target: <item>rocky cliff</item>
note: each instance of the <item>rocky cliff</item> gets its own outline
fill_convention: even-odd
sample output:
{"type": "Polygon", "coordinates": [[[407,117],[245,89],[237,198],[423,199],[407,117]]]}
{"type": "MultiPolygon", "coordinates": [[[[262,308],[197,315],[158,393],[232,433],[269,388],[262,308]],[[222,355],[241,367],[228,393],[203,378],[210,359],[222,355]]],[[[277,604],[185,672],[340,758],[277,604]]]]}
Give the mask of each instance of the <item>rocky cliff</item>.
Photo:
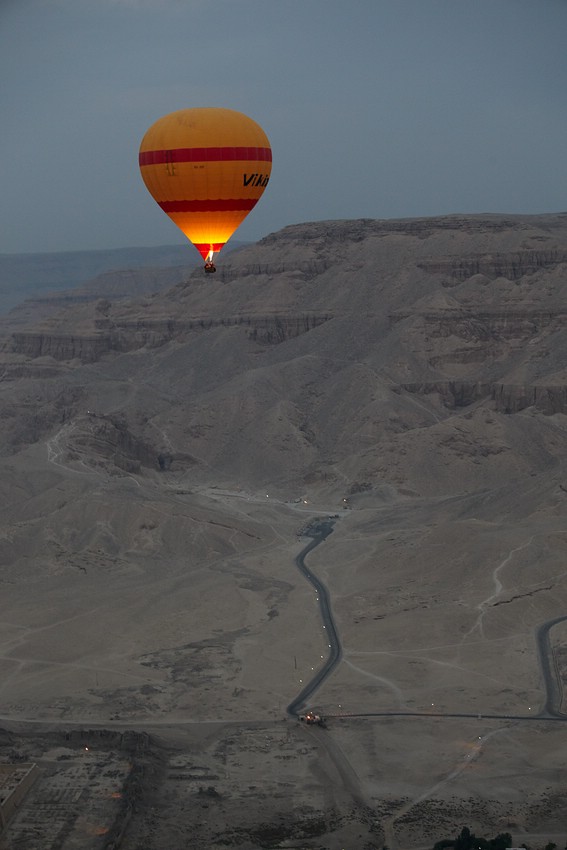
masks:
{"type": "Polygon", "coordinates": [[[51,400],[24,433],[39,435],[71,420],[77,423],[66,439],[84,465],[89,455],[131,474],[188,470],[197,478],[213,468],[232,481],[298,481],[318,488],[338,482],[412,481],[415,489],[425,486],[409,459],[416,452],[448,451],[482,466],[486,457],[498,458],[485,473],[495,475],[508,452],[495,449],[515,443],[518,427],[528,432],[537,418],[567,414],[567,314],[564,301],[567,273],[567,215],[541,216],[453,216],[416,220],[318,222],[291,226],[230,257],[213,277],[197,270],[173,286],[138,299],[115,300],[103,297],[70,305],[33,326],[21,327],[3,339],[1,386],[15,399],[23,391],[39,399],[57,382],[81,392],[63,415],[51,400]],[[517,422],[511,435],[505,421],[517,422]],[[491,437],[483,435],[490,421],[491,437]]]}
{"type": "Polygon", "coordinates": [[[433,275],[450,278],[443,285],[450,286],[476,275],[482,275],[491,280],[502,277],[512,281],[517,281],[524,277],[532,275],[543,269],[553,269],[567,263],[567,252],[558,249],[542,250],[520,251],[507,254],[478,254],[460,258],[442,258],[426,261],[420,264],[421,268],[433,275]]]}
{"type": "Polygon", "coordinates": [[[186,320],[164,319],[140,319],[133,321],[124,320],[94,319],[94,332],[73,334],[32,331],[24,331],[13,333],[7,350],[32,358],[49,356],[56,360],[78,360],[84,363],[94,362],[105,354],[131,351],[142,348],[156,348],[174,340],[185,340],[189,334],[202,333],[212,329],[237,327],[241,329],[247,338],[262,345],[274,345],[303,334],[332,318],[330,315],[297,315],[204,317],[186,320]]]}

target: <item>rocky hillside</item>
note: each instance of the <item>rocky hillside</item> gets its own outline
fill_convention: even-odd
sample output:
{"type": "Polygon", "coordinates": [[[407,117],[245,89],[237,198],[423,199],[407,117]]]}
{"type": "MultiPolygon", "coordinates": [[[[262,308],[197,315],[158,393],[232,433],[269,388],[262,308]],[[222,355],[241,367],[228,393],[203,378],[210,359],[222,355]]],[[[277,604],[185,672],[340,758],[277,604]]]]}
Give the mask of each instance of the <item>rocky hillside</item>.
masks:
{"type": "Polygon", "coordinates": [[[74,302],[34,325],[8,332],[2,342],[3,443],[11,454],[67,425],[73,429],[69,444],[82,464],[102,463],[143,473],[144,469],[252,488],[274,487],[283,493],[388,486],[418,494],[484,486],[547,464],[557,471],[557,451],[565,436],[562,417],[567,413],[567,214],[535,216],[478,215],[390,221],[328,221],[291,226],[225,259],[215,276],[204,275],[200,267],[170,289],[130,301],[107,299],[102,280],[99,300],[74,302]]]}

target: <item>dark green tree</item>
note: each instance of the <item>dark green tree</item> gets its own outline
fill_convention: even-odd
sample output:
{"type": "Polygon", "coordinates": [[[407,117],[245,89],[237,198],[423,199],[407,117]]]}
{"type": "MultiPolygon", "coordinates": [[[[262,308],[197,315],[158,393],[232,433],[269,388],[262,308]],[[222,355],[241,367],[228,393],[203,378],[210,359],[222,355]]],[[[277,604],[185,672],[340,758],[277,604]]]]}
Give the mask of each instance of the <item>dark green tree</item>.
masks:
{"type": "Polygon", "coordinates": [[[499,833],[495,838],[491,839],[490,843],[490,847],[494,850],[504,850],[512,846],[512,838],[511,834],[507,833],[499,833]]]}
{"type": "Polygon", "coordinates": [[[475,846],[475,836],[470,831],[467,827],[463,827],[463,828],[454,843],[455,850],[472,850],[473,846],[475,846]]]}

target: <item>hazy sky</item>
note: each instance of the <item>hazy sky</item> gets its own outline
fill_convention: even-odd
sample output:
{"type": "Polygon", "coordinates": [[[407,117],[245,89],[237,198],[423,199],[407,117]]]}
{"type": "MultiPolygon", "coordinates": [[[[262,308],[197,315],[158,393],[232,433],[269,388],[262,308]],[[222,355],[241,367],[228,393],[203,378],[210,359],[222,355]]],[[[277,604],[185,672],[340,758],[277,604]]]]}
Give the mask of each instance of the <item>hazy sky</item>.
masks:
{"type": "Polygon", "coordinates": [[[319,219],[422,216],[460,212],[543,212],[567,210],[567,0],[0,0],[0,252],[35,252],[183,243],[184,237],[150,197],[140,177],[137,162],[138,146],[147,128],[162,115],[180,108],[219,105],[245,112],[264,126],[273,147],[273,170],[269,188],[234,238],[253,240],[289,224],[319,219]]]}

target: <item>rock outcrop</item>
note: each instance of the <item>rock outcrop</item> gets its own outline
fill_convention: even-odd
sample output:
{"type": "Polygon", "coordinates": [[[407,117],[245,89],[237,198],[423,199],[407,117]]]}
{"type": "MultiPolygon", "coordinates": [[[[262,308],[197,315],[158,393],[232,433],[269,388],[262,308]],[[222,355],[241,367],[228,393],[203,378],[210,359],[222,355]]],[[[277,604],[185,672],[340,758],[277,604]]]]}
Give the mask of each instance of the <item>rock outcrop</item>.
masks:
{"type": "Polygon", "coordinates": [[[14,352],[31,358],[48,357],[64,361],[78,360],[83,363],[94,362],[111,349],[108,338],[101,334],[56,334],[29,332],[20,332],[13,335],[10,350],[14,352]]]}
{"type": "MultiPolygon", "coordinates": [[[[454,282],[464,281],[476,275],[482,275],[491,280],[501,277],[515,282],[525,276],[530,276],[543,269],[553,269],[561,265],[565,266],[567,271],[567,251],[557,249],[541,250],[520,251],[508,254],[480,254],[459,258],[453,257],[427,260],[419,264],[420,268],[435,276],[446,276],[454,282]]],[[[444,285],[455,285],[448,283],[444,285]]]]}
{"type": "Polygon", "coordinates": [[[13,333],[10,349],[15,353],[32,358],[49,356],[56,360],[78,360],[84,363],[96,362],[105,354],[131,351],[144,347],[154,348],[162,346],[171,341],[186,339],[188,335],[219,328],[241,327],[249,340],[265,345],[275,345],[305,333],[332,318],[332,315],[316,315],[305,314],[297,316],[282,315],[266,316],[230,316],[217,318],[205,317],[186,320],[164,319],[139,319],[135,321],[116,321],[100,318],[94,319],[95,333],[70,334],[27,331],[13,333]]]}
{"type": "Polygon", "coordinates": [[[154,444],[147,439],[135,434],[124,416],[104,415],[88,411],[88,426],[69,436],[68,447],[71,457],[77,455],[97,458],[101,462],[107,462],[128,473],[139,473],[143,467],[155,470],[167,471],[173,467],[177,470],[195,465],[196,461],[191,455],[174,451],[162,444],[154,444]]]}
{"type": "Polygon", "coordinates": [[[562,385],[554,386],[535,385],[537,386],[495,384],[491,389],[491,397],[495,403],[496,410],[508,414],[517,413],[527,408],[532,407],[548,415],[559,413],[567,415],[567,383],[562,385]]]}
{"type": "Polygon", "coordinates": [[[459,381],[404,384],[399,388],[415,395],[437,395],[444,407],[453,410],[465,408],[482,400],[494,401],[494,409],[501,413],[510,414],[517,413],[529,407],[533,407],[544,414],[567,413],[567,383],[553,386],[539,385],[509,385],[498,383],[490,384],[459,381]]]}

